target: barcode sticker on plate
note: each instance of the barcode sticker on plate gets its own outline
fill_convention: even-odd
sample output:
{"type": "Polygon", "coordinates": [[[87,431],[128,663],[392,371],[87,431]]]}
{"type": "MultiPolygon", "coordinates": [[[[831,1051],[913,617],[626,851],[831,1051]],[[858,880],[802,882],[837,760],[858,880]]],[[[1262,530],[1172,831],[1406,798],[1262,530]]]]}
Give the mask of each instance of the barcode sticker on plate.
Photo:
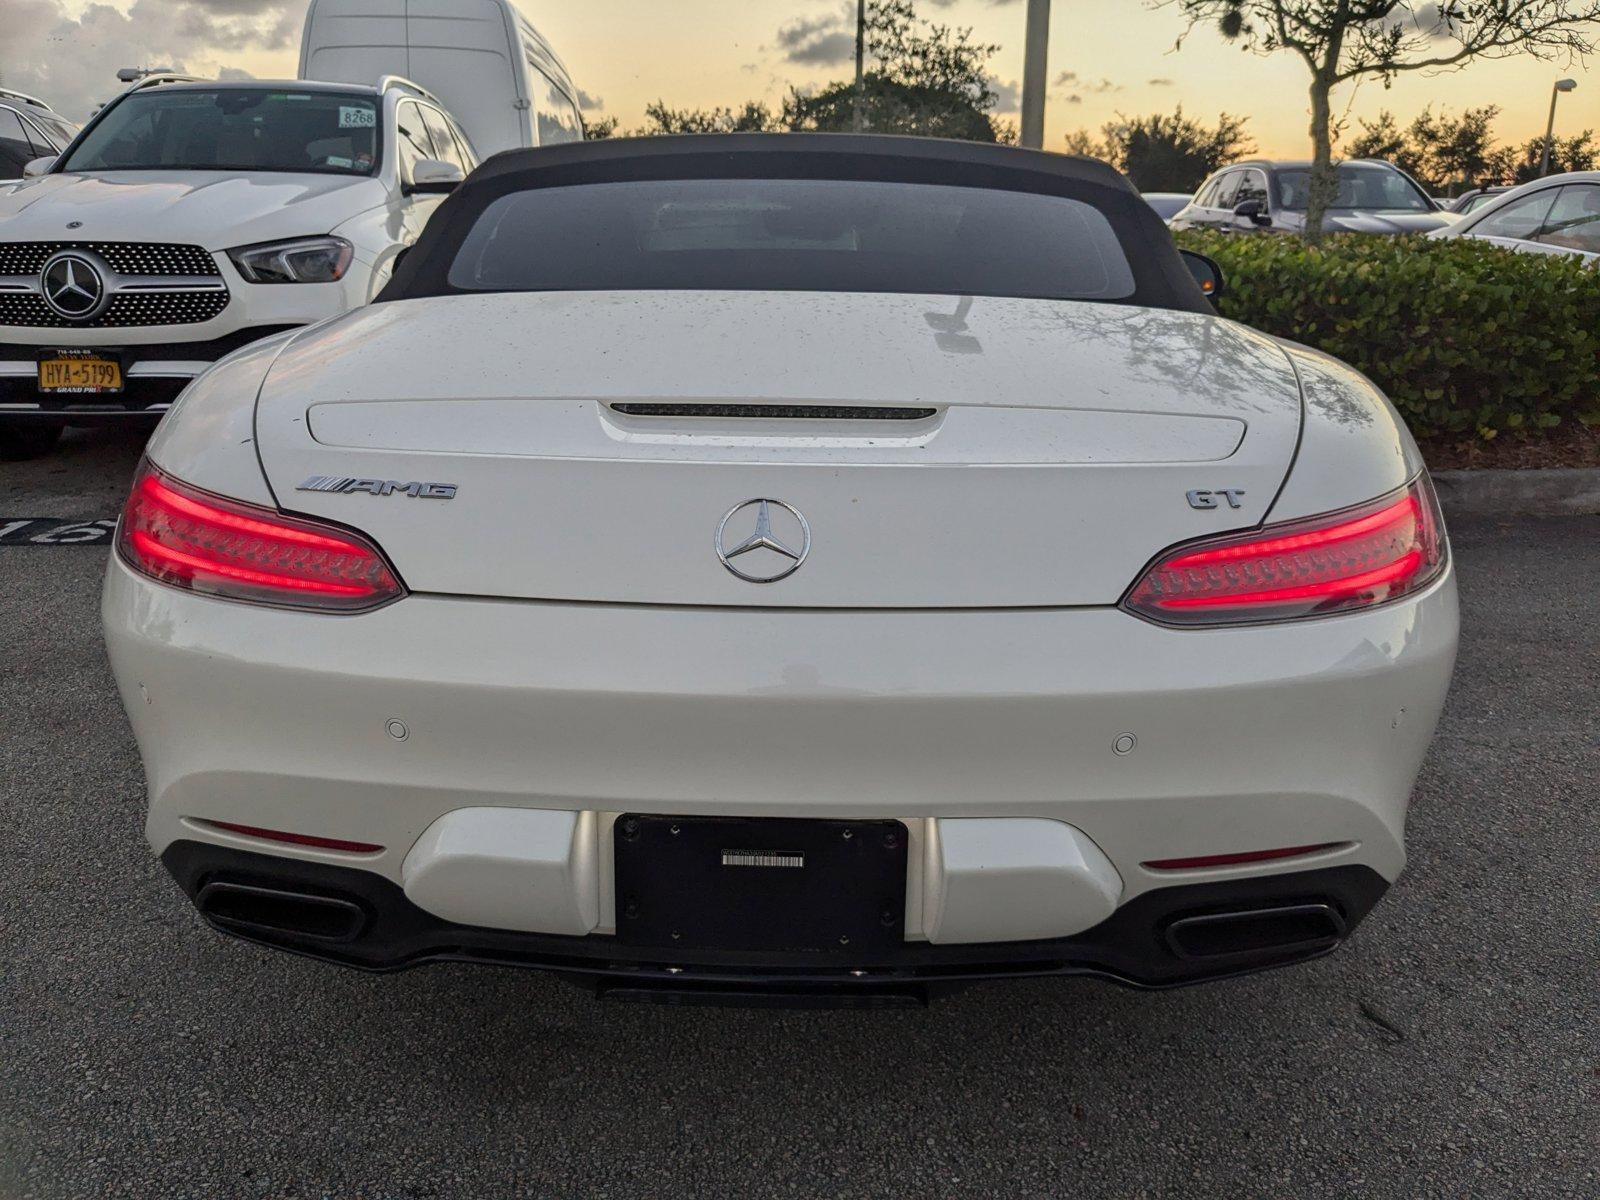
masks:
{"type": "Polygon", "coordinates": [[[758,852],[743,850],[723,850],[721,856],[722,866],[757,867],[801,868],[804,864],[804,854],[799,852],[758,852]]]}

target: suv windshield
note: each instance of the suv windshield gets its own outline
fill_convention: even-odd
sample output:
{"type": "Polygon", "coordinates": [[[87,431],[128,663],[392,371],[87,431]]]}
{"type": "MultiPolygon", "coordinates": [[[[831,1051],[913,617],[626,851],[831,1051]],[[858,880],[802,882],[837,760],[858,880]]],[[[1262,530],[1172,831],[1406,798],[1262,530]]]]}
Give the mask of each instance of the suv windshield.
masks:
{"type": "Polygon", "coordinates": [[[447,274],[450,287],[472,291],[715,289],[883,292],[1120,300],[1134,293],[1133,271],[1109,220],[1091,204],[1061,196],[958,186],[872,181],[774,179],[615,182],[541,188],[504,195],[487,206],[468,233],[447,274]]]}
{"type": "MultiPolygon", "coordinates": [[[[1347,163],[1337,167],[1337,192],[1329,208],[1374,211],[1428,212],[1432,207],[1426,197],[1400,172],[1381,165],[1347,163]]],[[[1305,168],[1278,170],[1277,179],[1280,195],[1279,207],[1293,211],[1305,211],[1311,171],[1305,168]]]]}
{"type": "Polygon", "coordinates": [[[378,158],[377,96],[268,88],[224,88],[213,90],[159,87],[131,94],[115,104],[91,129],[61,167],[69,171],[150,170],[231,170],[372,175],[378,158]]]}

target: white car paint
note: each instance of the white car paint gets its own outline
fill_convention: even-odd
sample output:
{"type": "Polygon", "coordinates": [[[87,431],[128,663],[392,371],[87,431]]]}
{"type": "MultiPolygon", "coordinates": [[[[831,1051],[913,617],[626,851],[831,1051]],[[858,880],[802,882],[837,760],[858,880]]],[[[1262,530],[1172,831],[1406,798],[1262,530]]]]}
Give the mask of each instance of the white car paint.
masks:
{"type": "Polygon", "coordinates": [[[600,924],[599,819],[594,813],[517,807],[458,808],[433,822],[409,851],[400,869],[407,896],[427,911],[457,923],[509,929],[536,929],[575,936],[591,934],[600,924]]]}
{"type": "MultiPolygon", "coordinates": [[[[352,621],[222,603],[153,584],[112,558],[103,604],[109,652],[149,777],[148,839],[159,854],[180,837],[261,851],[262,843],[194,824],[207,818],[375,842],[390,848],[373,858],[284,845],[270,852],[308,861],[352,863],[400,882],[410,848],[441,817],[468,807],[594,812],[608,823],[620,810],[733,815],[900,817],[913,826],[943,817],[1029,817],[1062,821],[1085,833],[1119,870],[1122,904],[1167,881],[1138,864],[1163,857],[1282,845],[1348,843],[1328,859],[1368,864],[1390,881],[1401,873],[1406,801],[1443,701],[1457,642],[1456,596],[1448,577],[1415,601],[1293,627],[1201,631],[1161,629],[1110,608],[924,612],[638,607],[416,596],[352,621]],[[1122,733],[1138,736],[1132,754],[1115,752],[1122,733]],[[396,718],[409,730],[400,742],[387,729],[396,718]]],[[[1232,878],[1284,869],[1272,865],[1190,871],[1188,878],[1232,878]]],[[[530,927],[562,931],[556,915],[530,910],[530,927]]]]}
{"type": "Polygon", "coordinates": [[[1453,567],[1412,595],[1356,612],[1235,628],[1169,628],[1117,606],[1151,558],[1176,543],[1361,505],[1417,479],[1421,460],[1397,413],[1367,379],[1331,359],[1204,313],[1085,302],[876,293],[663,291],[463,294],[388,302],[258,346],[219,365],[187,392],[148,446],[157,469],[216,494],[361,530],[381,545],[410,594],[361,616],[334,616],[222,601],[158,583],[113,555],[102,601],[109,655],[149,776],[148,838],[158,853],[197,845],[375,876],[436,918],[509,934],[605,939],[619,929],[611,839],[621,814],[899,820],[907,829],[906,944],[965,948],[1075,935],[1176,884],[1244,883],[1320,868],[1361,867],[1390,882],[1402,871],[1407,800],[1445,698],[1459,634],[1453,567]],[[779,584],[754,587],[723,568],[713,546],[720,518],[752,497],[773,497],[806,513],[814,544],[801,569],[779,584]],[[612,403],[687,399],[737,404],[924,404],[936,413],[918,421],[628,419],[612,403]],[[300,489],[304,480],[333,475],[454,484],[450,501],[300,489]],[[1286,846],[1322,848],[1289,860],[1161,869],[1152,862],[1286,846]],[[372,844],[362,852],[271,842],[213,821],[372,844]],[[1238,506],[1185,503],[1191,489],[1236,490],[1238,506]]]}
{"type": "Polygon", "coordinates": [[[1124,881],[1103,851],[1081,832],[1060,819],[992,818],[943,818],[921,824],[924,868],[921,887],[922,933],[931,944],[955,944],[1062,937],[1090,928],[1113,915],[1125,889],[1124,881]]]}
{"type": "MultiPolygon", "coordinates": [[[[592,326],[594,305],[626,311],[634,336],[589,365],[565,355],[530,373],[479,312],[455,328],[454,313],[491,298],[385,305],[259,347],[220,366],[188,393],[149,446],[155,464],[202,487],[359,524],[376,535],[419,595],[351,622],[222,603],[161,587],[112,562],[105,599],[108,645],[151,776],[149,834],[158,852],[178,837],[242,840],[194,828],[195,817],[317,829],[394,847],[362,865],[400,880],[407,851],[436,820],[468,807],[810,815],[1045,818],[1080,829],[1117,865],[1124,903],[1157,881],[1138,862],[1252,844],[1348,841],[1337,857],[1399,874],[1406,798],[1442,701],[1457,641],[1454,581],[1448,574],[1419,598],[1365,613],[1259,629],[1166,631],[1108,607],[1154,551],[1189,536],[1340,507],[1386,492],[1416,470],[1415,452],[1389,406],[1355,373],[1212,317],[1121,312],[1157,350],[1147,377],[1132,369],[1134,340],[1087,347],[1074,333],[1093,312],[1045,314],[1039,301],[980,301],[969,320],[987,352],[952,359],[915,326],[937,297],[742,296],[743,321],[767,307],[763,333],[732,351],[718,322],[737,312],[713,296],[603,294],[504,298],[508,325],[540,331],[541,306],[592,326]],[[1069,438],[1002,467],[918,465],[940,432],[912,446],[870,447],[840,432],[773,447],[632,444],[611,426],[602,397],[664,393],[747,397],[758,383],[786,399],[869,398],[939,385],[933,400],[1017,396],[1058,417],[1146,409],[1250,424],[1238,454],[1219,463],[1073,462],[1069,438]],[[320,406],[376,411],[367,429],[406,435],[389,395],[429,400],[456,374],[469,435],[486,339],[525,389],[498,451],[481,444],[451,455],[319,445],[305,419],[320,406]],[[743,590],[707,549],[726,504],[763,491],[796,499],[827,539],[786,594],[743,590]],[[293,491],[299,479],[341,464],[348,473],[462,480],[462,501],[432,506],[293,491]],[[1247,481],[1249,509],[1199,514],[1182,505],[1184,484],[1247,481]],[[871,571],[867,531],[885,524],[902,532],[908,550],[893,570],[871,571]],[[1030,358],[1006,334],[1040,326],[1052,330],[1030,358]],[[762,773],[720,747],[761,746],[762,773]],[[241,437],[259,389],[259,448],[241,437]],[[1297,441],[1295,485],[1272,507],[1297,441]],[[647,370],[666,357],[679,365],[670,384],[647,370]],[[1133,755],[1113,751],[1122,731],[1138,735],[1133,755]],[[1062,539],[1072,552],[1042,552],[1040,536],[1062,539]],[[411,733],[399,744],[384,729],[397,717],[411,733]],[[1313,379],[1302,408],[1295,370],[1313,379]],[[1046,478],[1058,500],[1029,495],[1046,478]]],[[[276,853],[327,861],[339,855],[285,847],[276,853]]],[[[974,420],[1011,408],[979,399],[974,420]]]]}
{"type": "Polygon", "coordinates": [[[906,607],[1115,603],[1155,548],[1260,522],[1282,483],[1299,433],[1301,404],[1293,364],[1268,337],[1197,314],[1133,309],[1108,315],[1104,305],[975,297],[964,320],[981,353],[948,353],[925,318],[954,306],[944,297],[764,292],[739,295],[662,291],[461,296],[368,308],[311,331],[284,349],[260,388],[256,444],[270,485],[283,503],[309,515],[349,521],[350,497],[292,490],[311,474],[470,482],[473,504],[364,505],[359,519],[417,591],[598,602],[906,607]],[[607,403],[687,396],[798,403],[896,403],[911,395],[941,411],[925,421],[871,427],[706,430],[662,442],[648,419],[622,418],[607,403]],[[784,498],[831,535],[787,586],[755,593],[702,553],[706,531],[736,499],[766,494],[781,463],[784,498]],[[1082,538],[1080,552],[1014,568],[1038,536],[1018,507],[1082,538]],[[1208,485],[1243,489],[1241,506],[1199,514],[1182,502],[1197,477],[1196,446],[1208,485]],[[628,329],[602,356],[549,354],[601,328],[628,329]],[[886,547],[875,526],[853,519],[866,505],[900,533],[886,547]],[[497,345],[494,370],[476,368],[485,338],[497,345]],[[608,553],[587,552],[596,524],[608,530],[608,553]],[[1099,519],[1107,504],[1125,513],[1118,527],[1099,519]],[[479,538],[493,538],[503,553],[484,556],[479,538]]]}

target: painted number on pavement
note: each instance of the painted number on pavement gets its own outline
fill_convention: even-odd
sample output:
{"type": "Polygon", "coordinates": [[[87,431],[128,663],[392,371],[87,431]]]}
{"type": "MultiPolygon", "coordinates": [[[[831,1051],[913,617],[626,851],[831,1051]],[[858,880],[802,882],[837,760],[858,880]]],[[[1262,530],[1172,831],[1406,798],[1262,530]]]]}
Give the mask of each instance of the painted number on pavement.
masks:
{"type": "Polygon", "coordinates": [[[116,524],[116,518],[88,520],[64,520],[56,518],[0,518],[0,546],[85,546],[110,544],[116,524]]]}

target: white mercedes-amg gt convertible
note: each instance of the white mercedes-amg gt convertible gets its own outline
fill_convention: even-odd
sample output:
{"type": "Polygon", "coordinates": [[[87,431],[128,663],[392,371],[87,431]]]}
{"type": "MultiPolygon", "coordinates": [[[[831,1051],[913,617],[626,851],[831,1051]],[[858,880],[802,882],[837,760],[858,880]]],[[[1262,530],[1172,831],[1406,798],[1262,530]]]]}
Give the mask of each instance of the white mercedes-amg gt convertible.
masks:
{"type": "Polygon", "coordinates": [[[1456,590],[1441,516],[1415,444],[1385,397],[1351,368],[1219,318],[1206,300],[1215,267],[1183,256],[1127,181],[1096,162],[998,147],[891,138],[749,135],[580,144],[495,157],[452,194],[375,304],[236,353],[196,380],[160,425],[127,501],[103,596],[106,641],[149,778],[148,839],[210,924],[253,941],[371,970],[455,959],[546,968],[618,997],[898,1005],[980,978],[1088,973],[1147,987],[1193,982],[1311,958],[1340,944],[1403,868],[1406,803],[1446,694],[1458,637],[1456,590]]]}

